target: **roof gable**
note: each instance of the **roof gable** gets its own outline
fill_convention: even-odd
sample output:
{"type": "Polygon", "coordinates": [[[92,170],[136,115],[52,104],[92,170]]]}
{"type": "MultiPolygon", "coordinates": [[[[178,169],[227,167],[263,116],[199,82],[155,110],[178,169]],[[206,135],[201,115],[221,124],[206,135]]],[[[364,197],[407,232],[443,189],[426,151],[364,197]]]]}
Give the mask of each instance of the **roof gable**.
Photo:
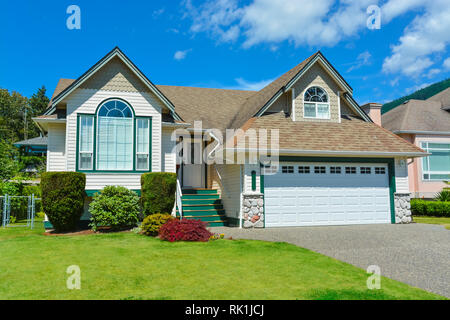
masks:
{"type": "MultiPolygon", "coordinates": [[[[316,63],[320,63],[345,92],[351,96],[353,90],[343,78],[323,55],[320,51],[319,51],[314,54],[290,70],[259,91],[245,102],[239,112],[231,120],[228,127],[233,128],[240,128],[248,120],[254,116],[261,116],[282,94],[291,89],[294,84],[316,63]]],[[[347,98],[351,107],[355,109],[356,113],[361,116],[364,120],[371,122],[370,118],[362,111],[357,103],[352,99],[347,98]]]]}
{"type": "MultiPolygon", "coordinates": [[[[87,71],[77,79],[56,95],[56,89],[49,108],[44,114],[51,114],[55,109],[56,105],[60,102],[75,90],[83,85],[89,85],[89,80],[103,67],[115,59],[118,59],[125,64],[131,72],[125,74],[129,77],[136,77],[147,87],[149,91],[155,94],[172,113],[176,120],[182,120],[176,112],[173,104],[134,64],[118,47],[116,47],[87,71]]],[[[60,86],[67,85],[67,81],[61,83],[61,79],[57,87],[61,84],[60,86]]],[[[102,83],[102,79],[100,79],[100,83],[102,83]]],[[[134,79],[133,82],[137,82],[134,79]]]]}

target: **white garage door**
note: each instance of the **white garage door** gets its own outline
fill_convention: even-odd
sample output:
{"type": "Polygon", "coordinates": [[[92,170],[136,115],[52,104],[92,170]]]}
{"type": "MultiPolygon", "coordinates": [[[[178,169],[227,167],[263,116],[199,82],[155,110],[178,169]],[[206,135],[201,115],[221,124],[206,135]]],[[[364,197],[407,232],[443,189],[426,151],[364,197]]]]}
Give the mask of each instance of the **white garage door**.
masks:
{"type": "Polygon", "coordinates": [[[265,208],[265,227],[292,226],[336,225],[390,223],[390,201],[388,171],[387,164],[324,163],[323,163],[281,163],[277,173],[270,175],[265,175],[264,180],[265,208]]]}

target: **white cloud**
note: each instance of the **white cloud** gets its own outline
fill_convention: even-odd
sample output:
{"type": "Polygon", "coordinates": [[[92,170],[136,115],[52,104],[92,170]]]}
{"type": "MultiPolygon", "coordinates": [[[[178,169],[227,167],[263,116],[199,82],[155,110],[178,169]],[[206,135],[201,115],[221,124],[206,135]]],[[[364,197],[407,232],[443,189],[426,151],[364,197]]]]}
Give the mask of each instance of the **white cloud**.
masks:
{"type": "Polygon", "coordinates": [[[155,18],[156,18],[160,16],[165,12],[165,8],[163,8],[153,11],[152,15],[154,19],[155,18]]]}
{"type": "Polygon", "coordinates": [[[242,78],[237,78],[235,80],[237,84],[236,86],[227,87],[227,89],[243,90],[258,91],[260,90],[275,80],[277,78],[259,81],[254,82],[246,80],[242,78]]]}
{"type": "Polygon", "coordinates": [[[176,51],[174,55],[174,59],[177,60],[181,60],[185,59],[186,55],[193,49],[186,49],[188,50],[180,51],[176,51]]]}
{"type": "Polygon", "coordinates": [[[186,0],[184,3],[186,10],[184,17],[188,17],[192,19],[192,24],[189,31],[196,33],[201,32],[206,32],[223,42],[227,42],[236,40],[240,33],[239,20],[242,16],[243,8],[239,8],[236,0],[226,0],[208,1],[197,7],[192,4],[191,0],[186,0]]]}
{"type": "Polygon", "coordinates": [[[287,41],[297,46],[303,45],[314,46],[333,46],[344,40],[351,40],[367,29],[366,23],[368,18],[367,9],[370,5],[379,4],[381,8],[381,28],[400,16],[412,13],[417,14],[404,30],[402,35],[391,49],[391,53],[383,62],[384,73],[401,74],[409,77],[424,74],[435,62],[435,54],[445,52],[450,41],[450,0],[288,0],[250,0],[246,5],[238,0],[209,0],[198,6],[194,6],[190,0],[185,0],[185,18],[189,18],[192,22],[190,29],[192,33],[204,32],[220,42],[234,42],[242,39],[242,45],[246,48],[265,43],[269,44],[269,48],[283,41],[287,41]]]}
{"type": "Polygon", "coordinates": [[[352,72],[350,71],[355,70],[367,65],[370,65],[371,63],[371,58],[372,56],[369,51],[368,52],[367,50],[358,55],[358,56],[355,62],[350,64],[352,65],[350,67],[347,71],[348,72],[352,72]]]}
{"type": "Polygon", "coordinates": [[[448,0],[436,0],[427,2],[424,15],[416,16],[409,26],[408,25],[400,39],[398,44],[392,47],[392,54],[384,60],[383,69],[384,73],[401,73],[406,76],[419,76],[428,68],[434,64],[431,57],[435,53],[444,52],[447,46],[450,42],[450,6],[448,0]]]}
{"type": "Polygon", "coordinates": [[[443,66],[446,70],[450,70],[450,58],[447,58],[445,61],[444,59],[443,66]]]}
{"type": "Polygon", "coordinates": [[[414,92],[424,88],[432,84],[433,83],[424,83],[422,84],[413,86],[409,88],[405,89],[405,94],[410,94],[414,92]]]}
{"type": "Polygon", "coordinates": [[[432,68],[434,69],[430,69],[426,75],[426,77],[430,79],[441,73],[441,70],[437,68],[432,68]]]}

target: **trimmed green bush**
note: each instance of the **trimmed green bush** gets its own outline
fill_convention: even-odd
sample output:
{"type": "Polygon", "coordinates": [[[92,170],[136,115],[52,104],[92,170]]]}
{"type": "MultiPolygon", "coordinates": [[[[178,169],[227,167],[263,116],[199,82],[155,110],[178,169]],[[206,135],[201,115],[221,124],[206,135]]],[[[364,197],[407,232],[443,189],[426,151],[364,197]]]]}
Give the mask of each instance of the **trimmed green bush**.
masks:
{"type": "Polygon", "coordinates": [[[141,225],[142,234],[144,234],[148,236],[157,236],[162,225],[163,225],[167,222],[174,219],[175,218],[171,215],[167,214],[162,214],[156,213],[158,214],[153,214],[146,217],[143,221],[141,225]]]}
{"type": "Polygon", "coordinates": [[[146,173],[141,176],[141,203],[144,216],[146,216],[157,213],[167,213],[172,212],[175,200],[176,184],[176,174],[174,173],[154,172],[156,173],[146,173]]]}
{"type": "Polygon", "coordinates": [[[411,199],[411,210],[413,215],[422,216],[446,217],[450,217],[450,202],[446,201],[430,201],[419,199],[411,199]]]}
{"type": "Polygon", "coordinates": [[[92,201],[89,206],[89,210],[92,216],[90,225],[94,231],[97,231],[99,227],[107,227],[114,231],[129,229],[136,226],[138,222],[138,217],[140,212],[139,201],[139,196],[134,192],[124,187],[118,186],[107,186],[99,193],[95,194],[92,201]]]}
{"type": "Polygon", "coordinates": [[[41,180],[42,200],[43,209],[51,223],[57,232],[71,231],[75,230],[80,219],[83,213],[84,206],[86,178],[85,174],[76,172],[48,172],[42,174],[41,180]]]}

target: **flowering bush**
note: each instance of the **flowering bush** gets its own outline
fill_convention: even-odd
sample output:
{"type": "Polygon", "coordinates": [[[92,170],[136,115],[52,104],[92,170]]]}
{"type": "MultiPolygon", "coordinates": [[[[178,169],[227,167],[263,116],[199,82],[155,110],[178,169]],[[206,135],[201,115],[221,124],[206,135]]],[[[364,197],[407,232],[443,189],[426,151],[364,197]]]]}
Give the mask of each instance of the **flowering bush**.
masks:
{"type": "Polygon", "coordinates": [[[180,220],[176,219],[167,222],[161,227],[159,232],[159,236],[162,240],[166,240],[171,242],[178,241],[198,241],[207,242],[210,238],[212,234],[206,227],[206,223],[199,220],[185,220],[187,219],[180,220]]]}

